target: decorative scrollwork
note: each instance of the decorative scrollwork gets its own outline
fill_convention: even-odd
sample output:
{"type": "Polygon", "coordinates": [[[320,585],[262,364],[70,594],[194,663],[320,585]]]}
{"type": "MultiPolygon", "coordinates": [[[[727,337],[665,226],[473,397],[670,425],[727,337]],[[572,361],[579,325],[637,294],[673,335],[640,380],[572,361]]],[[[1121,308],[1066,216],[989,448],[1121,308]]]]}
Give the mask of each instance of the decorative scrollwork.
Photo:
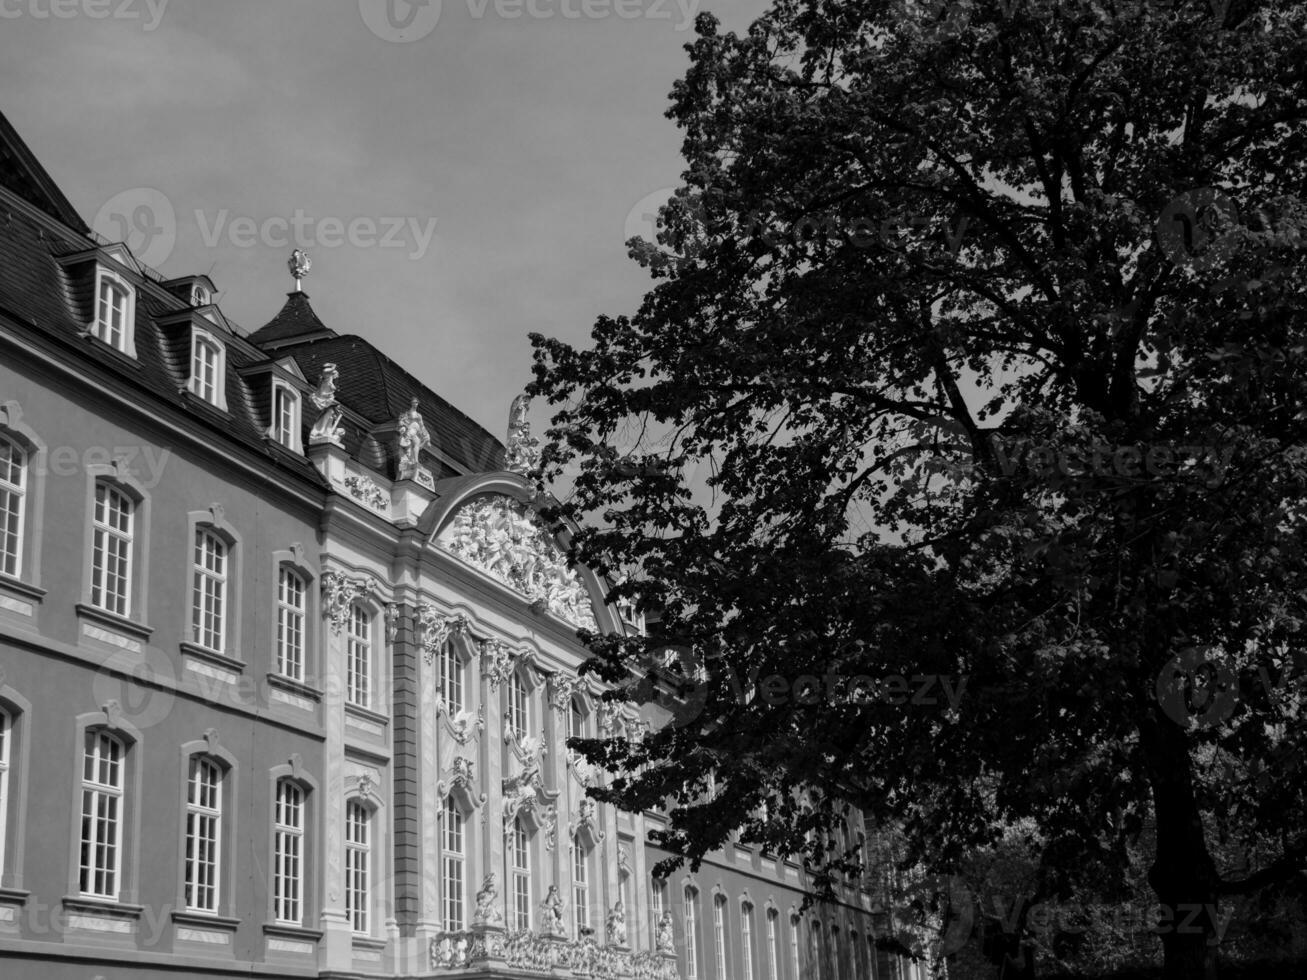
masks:
{"type": "Polygon", "coordinates": [[[426,662],[431,665],[441,647],[453,636],[470,635],[470,623],[466,616],[460,613],[449,615],[442,614],[433,606],[427,603],[419,603],[416,608],[417,614],[418,639],[423,649],[426,662]]]}
{"type": "Polygon", "coordinates": [[[353,497],[361,501],[373,509],[382,512],[386,511],[389,502],[385,493],[377,483],[368,477],[355,475],[345,476],[343,483],[353,497]]]}
{"type": "Polygon", "coordinates": [[[351,578],[337,572],[327,572],[322,575],[323,606],[333,634],[339,635],[348,620],[352,603],[368,594],[372,587],[368,580],[359,578],[351,578]]]}

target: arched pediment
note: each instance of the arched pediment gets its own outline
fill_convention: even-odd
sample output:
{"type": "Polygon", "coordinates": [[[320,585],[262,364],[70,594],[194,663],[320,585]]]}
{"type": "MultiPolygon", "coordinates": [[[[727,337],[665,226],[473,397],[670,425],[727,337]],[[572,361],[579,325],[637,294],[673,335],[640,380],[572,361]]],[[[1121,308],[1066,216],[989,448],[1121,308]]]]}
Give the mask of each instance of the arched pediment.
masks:
{"type": "Polygon", "coordinates": [[[565,557],[532,509],[514,498],[497,492],[472,497],[458,506],[435,537],[436,546],[462,561],[484,572],[575,627],[594,630],[598,628],[590,593],[575,570],[569,568],[565,557]]]}

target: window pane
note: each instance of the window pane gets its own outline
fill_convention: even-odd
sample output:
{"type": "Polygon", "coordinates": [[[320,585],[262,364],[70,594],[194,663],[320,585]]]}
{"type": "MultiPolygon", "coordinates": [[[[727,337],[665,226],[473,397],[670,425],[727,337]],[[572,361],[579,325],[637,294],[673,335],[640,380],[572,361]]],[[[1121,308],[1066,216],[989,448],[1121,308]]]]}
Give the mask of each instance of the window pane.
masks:
{"type": "Polygon", "coordinates": [[[16,445],[0,436],[0,573],[17,577],[21,569],[22,523],[26,484],[26,454],[16,445]]]}
{"type": "Polygon", "coordinates": [[[130,615],[130,582],[133,540],[134,502],[122,491],[105,482],[98,482],[96,488],[93,522],[91,600],[93,605],[121,616],[130,615]]]}
{"type": "Polygon", "coordinates": [[[279,574],[277,636],[277,668],[279,673],[298,681],[303,681],[304,653],[304,635],[306,611],[306,591],[304,581],[290,569],[282,567],[279,574]]]}

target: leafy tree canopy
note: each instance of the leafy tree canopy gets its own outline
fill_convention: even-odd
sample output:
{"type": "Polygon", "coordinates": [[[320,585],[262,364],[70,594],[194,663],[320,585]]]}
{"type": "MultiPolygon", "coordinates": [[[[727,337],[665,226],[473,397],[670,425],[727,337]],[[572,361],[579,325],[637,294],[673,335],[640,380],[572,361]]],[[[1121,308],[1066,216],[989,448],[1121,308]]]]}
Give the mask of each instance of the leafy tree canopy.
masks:
{"type": "MultiPolygon", "coordinates": [[[[913,859],[947,870],[1024,820],[1040,828],[1046,889],[1126,881],[1141,827],[1157,829],[1147,874],[1160,902],[1206,904],[1293,876],[1307,865],[1301,671],[1307,571],[1304,553],[1307,169],[1307,12],[1295,1],[1109,0],[780,0],[741,37],[702,14],[669,114],[684,130],[685,181],[661,213],[657,241],[629,243],[655,281],[636,315],[600,319],[585,350],[536,335],[535,393],[557,406],[540,480],[573,484],[556,514],[582,523],[572,545],[577,560],[624,578],[614,593],[656,616],[647,637],[591,637],[592,669],[644,702],[673,679],[691,710],[641,738],[586,742],[589,757],[622,772],[600,795],[625,807],[671,806],[665,846],[693,863],[737,829],[746,840],[807,858],[827,890],[864,863],[855,837],[838,833],[848,805],[904,834],[913,859]],[[662,670],[666,649],[684,651],[685,670],[662,670]],[[711,472],[706,492],[690,484],[694,470],[711,472]]],[[[1171,976],[1214,976],[1210,916],[1203,936],[1161,935],[1171,976]]]]}

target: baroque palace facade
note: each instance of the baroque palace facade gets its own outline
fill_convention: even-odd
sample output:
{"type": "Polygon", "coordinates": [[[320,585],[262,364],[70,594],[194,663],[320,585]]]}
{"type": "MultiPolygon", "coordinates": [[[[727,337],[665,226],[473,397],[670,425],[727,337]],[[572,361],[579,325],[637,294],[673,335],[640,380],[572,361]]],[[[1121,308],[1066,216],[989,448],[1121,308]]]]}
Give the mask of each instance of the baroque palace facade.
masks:
{"type": "Polygon", "coordinates": [[[804,911],[801,868],[733,844],[698,869],[658,882],[649,871],[663,855],[647,838],[660,815],[620,813],[586,799],[586,787],[605,777],[566,750],[566,736],[640,732],[637,718],[604,709],[596,686],[576,676],[585,653],[575,629],[638,630],[634,616],[604,604],[605,585],[585,569],[569,569],[523,476],[534,449],[521,399],[513,404],[506,447],[368,343],[324,326],[299,288],[307,257],[292,257],[296,288],[271,322],[249,334],[223,317],[206,276],[166,279],[92,233],[0,115],[0,977],[63,980],[194,977],[628,977],[649,980],[900,980],[918,972],[874,946],[878,918],[866,893],[851,889],[846,902],[804,911]]]}

